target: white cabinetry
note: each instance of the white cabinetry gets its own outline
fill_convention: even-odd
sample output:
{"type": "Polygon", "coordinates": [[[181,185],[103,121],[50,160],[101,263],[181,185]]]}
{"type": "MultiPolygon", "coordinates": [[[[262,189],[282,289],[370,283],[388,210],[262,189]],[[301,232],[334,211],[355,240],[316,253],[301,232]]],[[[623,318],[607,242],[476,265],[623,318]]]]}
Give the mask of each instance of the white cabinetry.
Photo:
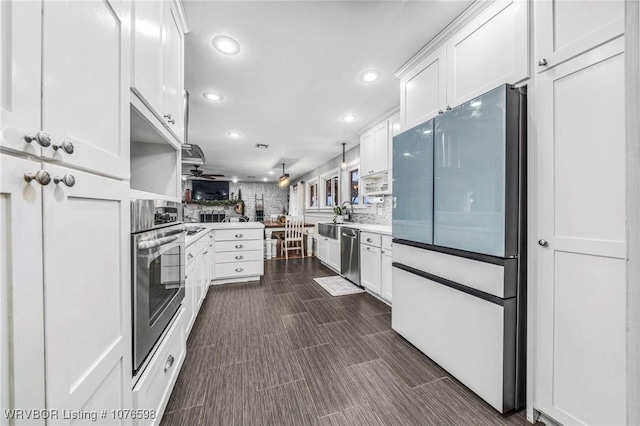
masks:
{"type": "MultiPolygon", "coordinates": [[[[29,154],[28,159],[1,154],[3,255],[3,270],[12,272],[2,280],[3,291],[10,288],[13,293],[11,311],[3,310],[2,331],[6,331],[4,317],[12,322],[11,334],[2,334],[3,342],[18,336],[11,346],[13,360],[13,395],[7,400],[3,386],[2,404],[9,400],[19,408],[46,408],[55,410],[131,409],[131,325],[129,249],[129,187],[125,180],[129,174],[128,103],[129,75],[129,2],[4,2],[0,8],[2,58],[9,60],[12,75],[2,74],[1,148],[13,150],[16,155],[29,154]],[[26,133],[34,135],[39,129],[50,133],[51,145],[39,148],[35,140],[28,145],[24,138],[26,133]],[[25,181],[23,173],[34,173],[45,170],[52,180],[48,184],[43,173],[38,180],[25,181]]],[[[72,419],[60,418],[55,424],[70,424],[72,419]]]]}
{"type": "Polygon", "coordinates": [[[316,257],[324,263],[326,263],[328,258],[328,238],[319,235],[317,238],[316,257]]]}
{"type": "Polygon", "coordinates": [[[405,130],[432,118],[440,112],[461,104],[504,83],[515,84],[529,77],[528,3],[523,0],[494,2],[439,46],[435,46],[432,52],[416,65],[398,75],[401,79],[401,121],[405,130]]]}
{"type": "Polygon", "coordinates": [[[381,276],[380,272],[381,256],[381,249],[377,247],[362,243],[361,242],[360,251],[360,266],[361,284],[368,290],[378,295],[381,293],[381,276]]]}
{"type": "Polygon", "coordinates": [[[337,239],[333,239],[325,237],[319,235],[317,238],[316,257],[336,272],[340,272],[341,264],[340,241],[337,239]]]}
{"type": "Polygon", "coordinates": [[[215,277],[214,284],[258,280],[264,273],[263,245],[264,239],[264,228],[250,228],[254,224],[242,223],[237,227],[232,227],[215,230],[214,238],[215,258],[215,277]]]}
{"type": "Polygon", "coordinates": [[[185,297],[183,303],[185,310],[185,327],[187,335],[190,333],[201,306],[206,296],[209,283],[213,279],[212,270],[212,265],[215,261],[213,246],[213,235],[214,231],[209,231],[198,239],[187,246],[185,251],[186,263],[185,297]]]}
{"type": "Polygon", "coordinates": [[[362,176],[366,176],[387,171],[389,167],[389,134],[388,119],[375,126],[369,131],[362,135],[360,147],[361,151],[361,162],[360,166],[362,176]]]}
{"type": "Polygon", "coordinates": [[[392,237],[387,235],[382,235],[381,258],[381,296],[386,300],[390,302],[392,301],[392,262],[393,264],[392,255],[392,237]]]}
{"type": "Polygon", "coordinates": [[[366,289],[390,302],[392,299],[392,240],[391,236],[365,231],[361,231],[360,236],[360,265],[361,283],[366,289]]]}
{"type": "Polygon", "coordinates": [[[624,33],[624,0],[602,1],[588,1],[590,2],[549,0],[533,2],[536,40],[536,53],[535,57],[537,72],[543,72],[594,47],[616,38],[624,33]]]}
{"type": "MultiPolygon", "coordinates": [[[[536,258],[534,287],[536,296],[535,407],[561,424],[625,424],[627,399],[625,385],[626,318],[625,153],[625,132],[624,39],[618,38],[538,75],[535,112],[537,212],[536,258]]],[[[600,22],[601,17],[611,17],[595,5],[587,20],[584,9],[577,16],[589,22],[600,22]]],[[[564,22],[569,28],[556,30],[567,33],[583,26],[584,22],[574,23],[564,22]]],[[[614,10],[616,3],[606,2],[614,10]]]]}
{"type": "Polygon", "coordinates": [[[168,128],[179,141],[183,141],[184,126],[183,119],[184,61],[184,44],[183,37],[184,31],[179,12],[179,6],[172,1],[160,2],[137,1],[133,3],[132,35],[133,57],[131,89],[163,124],[168,128]]]}

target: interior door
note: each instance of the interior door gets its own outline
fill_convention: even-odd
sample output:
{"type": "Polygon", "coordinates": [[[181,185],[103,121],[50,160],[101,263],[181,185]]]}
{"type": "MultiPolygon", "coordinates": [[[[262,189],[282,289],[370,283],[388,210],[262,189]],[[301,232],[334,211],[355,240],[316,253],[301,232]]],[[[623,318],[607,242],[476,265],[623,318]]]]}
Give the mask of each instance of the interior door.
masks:
{"type": "Polygon", "coordinates": [[[625,133],[623,40],[619,39],[541,74],[536,96],[538,235],[536,278],[536,312],[537,324],[536,347],[535,407],[562,424],[626,424],[625,329],[626,280],[625,275],[625,133]]]}
{"type": "Polygon", "coordinates": [[[41,69],[41,25],[42,3],[38,1],[26,1],[2,0],[0,4],[0,143],[2,147],[38,156],[41,152],[41,147],[37,140],[26,141],[25,136],[35,136],[40,131],[41,69]]]}
{"type": "MultiPolygon", "coordinates": [[[[44,273],[46,341],[47,401],[48,408],[95,411],[130,408],[131,380],[131,277],[129,265],[130,245],[129,222],[131,218],[128,183],[48,164],[47,169],[53,178],[65,179],[70,185],[72,174],[76,183],[71,187],[53,182],[43,189],[44,273]]],[[[49,424],[70,424],[71,420],[62,418],[51,420],[49,424]]],[[[110,423],[121,423],[109,416],[110,423]]]]}
{"type": "Polygon", "coordinates": [[[43,155],[66,164],[125,179],[129,177],[129,121],[129,65],[127,24],[129,2],[97,1],[56,1],[43,3],[43,78],[42,115],[43,129],[51,135],[52,143],[57,146],[67,141],[66,148],[44,150],[43,155]],[[73,152],[68,147],[68,143],[73,144],[73,152]]]}
{"type": "MultiPolygon", "coordinates": [[[[40,163],[0,154],[0,313],[0,365],[2,373],[0,377],[0,426],[13,425],[4,410],[31,408],[45,409],[44,328],[42,249],[42,186],[35,180],[28,183],[23,178],[25,173],[34,174],[42,168],[40,163]]],[[[16,421],[16,425],[44,425],[44,419],[36,420],[32,419],[16,421]]]]}

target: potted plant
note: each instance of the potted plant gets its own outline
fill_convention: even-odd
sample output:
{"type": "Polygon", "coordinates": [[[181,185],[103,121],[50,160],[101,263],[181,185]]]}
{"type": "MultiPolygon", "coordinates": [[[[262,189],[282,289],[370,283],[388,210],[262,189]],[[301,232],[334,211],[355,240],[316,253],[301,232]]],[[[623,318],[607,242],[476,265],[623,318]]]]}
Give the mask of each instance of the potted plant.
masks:
{"type": "Polygon", "coordinates": [[[345,220],[342,207],[336,205],[333,209],[334,214],[333,223],[344,223],[345,220]]]}

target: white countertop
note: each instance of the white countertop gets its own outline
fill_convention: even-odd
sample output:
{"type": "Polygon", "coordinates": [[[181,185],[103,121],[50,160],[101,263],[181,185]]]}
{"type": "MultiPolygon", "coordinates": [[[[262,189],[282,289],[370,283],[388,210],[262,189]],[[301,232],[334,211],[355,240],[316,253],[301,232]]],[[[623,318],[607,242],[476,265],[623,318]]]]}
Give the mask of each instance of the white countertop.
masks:
{"type": "MultiPolygon", "coordinates": [[[[367,224],[352,222],[345,222],[346,223],[337,224],[342,227],[346,227],[358,229],[362,231],[372,232],[381,234],[386,235],[392,235],[392,226],[390,225],[367,224]]],[[[320,222],[323,223],[334,223],[332,222],[320,222]]]]}
{"type": "Polygon", "coordinates": [[[264,229],[264,224],[257,222],[225,222],[221,223],[191,223],[185,224],[186,228],[199,226],[205,228],[198,233],[191,235],[187,235],[185,239],[185,246],[189,246],[200,239],[210,231],[213,230],[236,229],[264,229]]]}

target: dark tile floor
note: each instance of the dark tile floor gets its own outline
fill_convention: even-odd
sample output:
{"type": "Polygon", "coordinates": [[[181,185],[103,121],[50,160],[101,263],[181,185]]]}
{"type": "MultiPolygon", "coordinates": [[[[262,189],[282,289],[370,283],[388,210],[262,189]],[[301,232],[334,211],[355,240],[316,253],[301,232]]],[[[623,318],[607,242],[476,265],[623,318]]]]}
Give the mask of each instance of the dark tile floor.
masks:
{"type": "Polygon", "coordinates": [[[432,425],[528,425],[523,412],[506,416],[500,415],[392,330],[390,308],[366,293],[333,298],[313,281],[314,277],[335,275],[314,258],[265,262],[265,275],[260,283],[233,284],[211,287],[187,343],[187,356],[162,420],[162,425],[432,425]]]}

